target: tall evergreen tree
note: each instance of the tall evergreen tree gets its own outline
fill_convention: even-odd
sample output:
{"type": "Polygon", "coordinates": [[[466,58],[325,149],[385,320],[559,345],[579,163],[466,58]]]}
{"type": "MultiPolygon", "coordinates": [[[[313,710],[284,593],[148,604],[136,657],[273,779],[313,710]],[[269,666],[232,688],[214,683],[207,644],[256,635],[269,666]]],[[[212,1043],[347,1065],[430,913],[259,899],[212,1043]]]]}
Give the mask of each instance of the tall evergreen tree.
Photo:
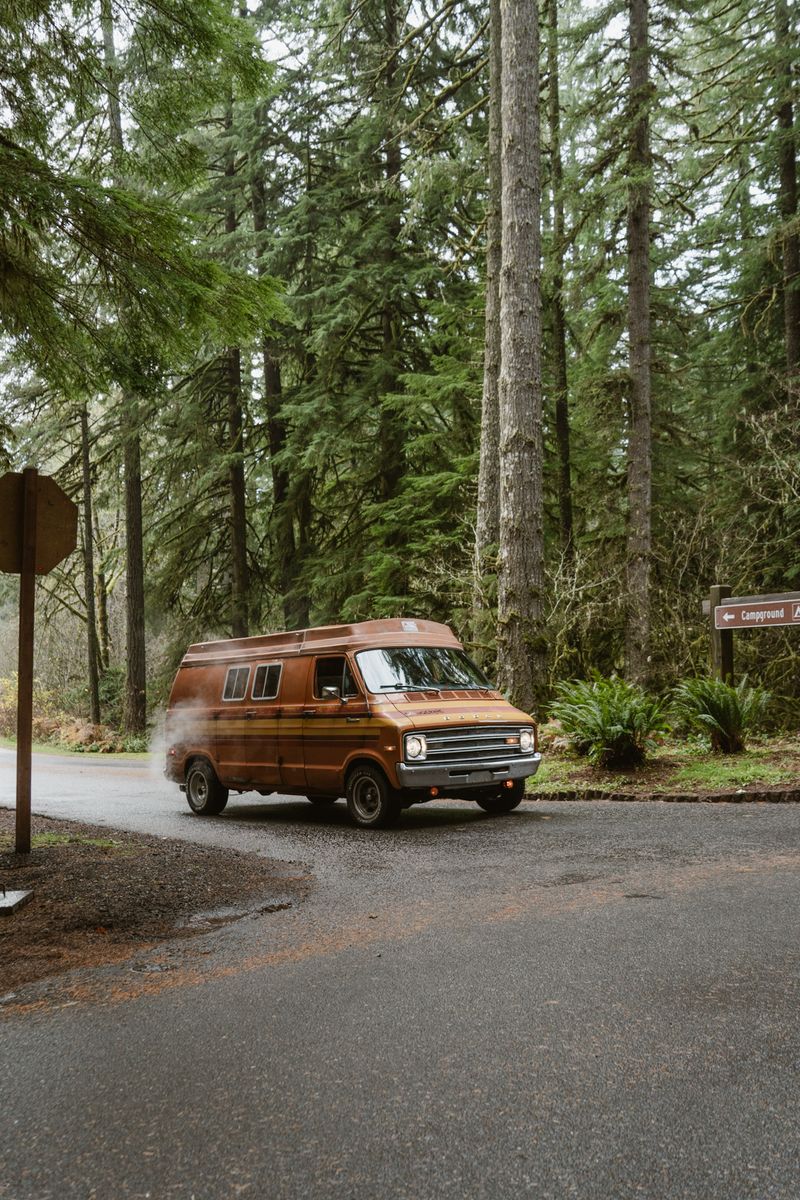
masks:
{"type": "Polygon", "coordinates": [[[501,490],[498,607],[498,648],[501,680],[517,705],[531,711],[545,688],[546,646],[543,627],[544,605],[543,445],[541,376],[540,260],[539,29],[536,0],[502,0],[502,152],[502,246],[500,294],[501,356],[500,381],[500,452],[501,490]]]}
{"type": "Polygon", "coordinates": [[[651,627],[652,423],[651,410],[650,253],[651,161],[649,108],[652,100],[649,79],[648,0],[630,0],[629,69],[630,141],[628,163],[628,310],[630,387],[628,449],[628,504],[626,666],[630,679],[643,683],[648,679],[651,627]]]}

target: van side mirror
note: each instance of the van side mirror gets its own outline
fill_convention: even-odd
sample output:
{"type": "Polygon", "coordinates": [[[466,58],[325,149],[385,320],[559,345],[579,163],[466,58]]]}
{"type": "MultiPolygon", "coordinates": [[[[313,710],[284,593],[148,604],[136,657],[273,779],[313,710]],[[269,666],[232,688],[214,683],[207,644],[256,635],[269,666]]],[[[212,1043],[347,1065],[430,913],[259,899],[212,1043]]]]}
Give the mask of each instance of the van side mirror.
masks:
{"type": "Polygon", "coordinates": [[[339,687],[335,686],[323,686],[322,691],[322,699],[341,699],[341,692],[339,687]]]}

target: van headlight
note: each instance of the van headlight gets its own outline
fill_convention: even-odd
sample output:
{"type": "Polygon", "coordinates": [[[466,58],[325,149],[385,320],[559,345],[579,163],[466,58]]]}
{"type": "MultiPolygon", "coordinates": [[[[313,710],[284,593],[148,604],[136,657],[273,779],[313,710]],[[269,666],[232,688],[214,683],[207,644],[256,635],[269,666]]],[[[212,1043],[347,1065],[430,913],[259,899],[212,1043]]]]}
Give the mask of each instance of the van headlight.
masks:
{"type": "Polygon", "coordinates": [[[534,731],[531,729],[522,729],[520,732],[519,744],[521,753],[530,753],[534,748],[535,744],[534,731]]]}
{"type": "Polygon", "coordinates": [[[424,735],[409,735],[405,741],[405,755],[408,760],[425,760],[427,753],[427,743],[424,735]]]}

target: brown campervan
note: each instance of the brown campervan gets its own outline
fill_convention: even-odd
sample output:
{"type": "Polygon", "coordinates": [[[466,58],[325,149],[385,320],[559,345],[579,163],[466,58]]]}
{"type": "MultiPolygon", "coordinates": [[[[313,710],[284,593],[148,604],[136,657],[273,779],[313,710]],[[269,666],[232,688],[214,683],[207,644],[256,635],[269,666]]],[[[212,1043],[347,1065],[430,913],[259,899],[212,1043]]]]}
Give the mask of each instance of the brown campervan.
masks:
{"type": "Polygon", "coordinates": [[[195,814],[217,814],[224,808],[230,791],[305,795],[313,804],[328,805],[345,795],[350,816],[359,826],[378,827],[390,824],[405,806],[443,796],[473,800],[489,813],[507,813],[521,803],[525,778],[536,773],[540,762],[534,719],[508,704],[472,661],[449,628],[429,620],[391,619],[196,644],[188,648],[173,684],[166,720],[168,778],[180,783],[195,814]]]}

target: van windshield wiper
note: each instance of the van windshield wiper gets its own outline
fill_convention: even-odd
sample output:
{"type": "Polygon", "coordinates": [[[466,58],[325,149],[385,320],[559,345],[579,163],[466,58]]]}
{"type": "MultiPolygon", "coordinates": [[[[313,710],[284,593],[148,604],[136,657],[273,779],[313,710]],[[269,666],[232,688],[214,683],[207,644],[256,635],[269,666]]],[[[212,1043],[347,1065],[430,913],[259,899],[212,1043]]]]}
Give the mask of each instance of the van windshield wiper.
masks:
{"type": "Polygon", "coordinates": [[[435,685],[414,685],[404,684],[398,681],[391,682],[380,685],[380,690],[393,690],[410,692],[413,691],[431,691],[440,692],[441,688],[435,685]]]}

